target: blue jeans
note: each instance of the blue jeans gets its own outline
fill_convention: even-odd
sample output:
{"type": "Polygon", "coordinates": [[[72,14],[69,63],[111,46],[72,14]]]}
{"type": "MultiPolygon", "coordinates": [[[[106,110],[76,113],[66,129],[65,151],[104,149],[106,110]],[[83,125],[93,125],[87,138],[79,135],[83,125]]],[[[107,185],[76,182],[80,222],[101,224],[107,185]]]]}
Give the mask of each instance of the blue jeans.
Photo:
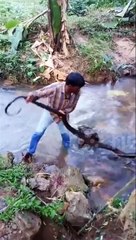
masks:
{"type": "MultiPolygon", "coordinates": [[[[46,130],[54,121],[52,117],[48,111],[44,110],[43,114],[42,115],[38,125],[36,131],[33,135],[31,139],[31,140],[28,152],[31,154],[34,154],[36,150],[38,144],[41,138],[46,130]]],[[[62,121],[57,124],[59,128],[62,138],[62,141],[65,148],[69,148],[70,143],[70,139],[66,129],[62,122],[62,121]]]]}

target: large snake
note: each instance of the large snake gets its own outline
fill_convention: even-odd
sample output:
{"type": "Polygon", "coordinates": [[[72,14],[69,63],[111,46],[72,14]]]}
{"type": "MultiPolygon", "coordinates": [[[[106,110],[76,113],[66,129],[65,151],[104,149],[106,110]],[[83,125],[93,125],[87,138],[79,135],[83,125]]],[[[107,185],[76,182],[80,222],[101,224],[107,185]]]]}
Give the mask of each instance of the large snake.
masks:
{"type": "MultiPolygon", "coordinates": [[[[65,126],[71,133],[75,135],[79,138],[84,140],[84,144],[86,144],[92,147],[96,147],[112,151],[120,157],[129,158],[136,158],[136,153],[126,153],[117,148],[113,148],[113,147],[107,144],[105,144],[99,141],[99,137],[98,137],[97,133],[90,136],[88,136],[83,132],[79,130],[72,127],[68,122],[65,114],[42,103],[37,101],[38,99],[36,96],[32,102],[32,103],[39,107],[40,107],[52,113],[56,114],[60,117],[61,117],[63,122],[65,126]]],[[[8,108],[16,101],[20,99],[22,99],[26,100],[28,98],[25,96],[19,96],[17,97],[7,105],[5,109],[5,113],[8,115],[15,115],[15,114],[11,114],[8,112],[8,108]]],[[[17,114],[21,111],[21,107],[17,112],[16,115],[17,114]]]]}

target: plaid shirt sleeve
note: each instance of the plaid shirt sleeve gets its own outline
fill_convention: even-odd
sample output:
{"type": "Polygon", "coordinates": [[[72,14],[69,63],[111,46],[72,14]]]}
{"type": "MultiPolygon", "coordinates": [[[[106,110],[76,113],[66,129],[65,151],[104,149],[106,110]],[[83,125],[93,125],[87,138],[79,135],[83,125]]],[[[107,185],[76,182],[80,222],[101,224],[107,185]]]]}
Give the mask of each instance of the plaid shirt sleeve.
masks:
{"type": "Polygon", "coordinates": [[[34,92],[34,96],[41,98],[44,97],[48,97],[53,94],[55,94],[56,90],[56,88],[57,87],[53,86],[54,87],[50,86],[49,87],[47,86],[42,88],[38,90],[37,90],[34,92]]]}

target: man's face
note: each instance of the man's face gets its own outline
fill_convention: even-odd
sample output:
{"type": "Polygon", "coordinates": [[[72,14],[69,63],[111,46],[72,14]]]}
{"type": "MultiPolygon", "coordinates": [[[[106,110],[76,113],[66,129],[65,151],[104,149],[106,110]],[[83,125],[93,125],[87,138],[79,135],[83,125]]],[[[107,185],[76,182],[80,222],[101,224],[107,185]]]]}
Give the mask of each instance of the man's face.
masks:
{"type": "Polygon", "coordinates": [[[69,85],[67,85],[67,92],[70,93],[78,94],[80,90],[80,87],[69,85]]]}

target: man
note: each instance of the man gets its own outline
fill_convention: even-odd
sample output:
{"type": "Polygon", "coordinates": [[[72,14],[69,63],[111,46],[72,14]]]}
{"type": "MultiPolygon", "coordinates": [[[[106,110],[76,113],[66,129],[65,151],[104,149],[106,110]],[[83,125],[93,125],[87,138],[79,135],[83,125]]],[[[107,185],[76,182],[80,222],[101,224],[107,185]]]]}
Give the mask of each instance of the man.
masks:
{"type": "MultiPolygon", "coordinates": [[[[83,77],[80,73],[76,72],[72,72],[66,77],[66,81],[62,83],[54,83],[41,89],[28,94],[27,100],[26,100],[28,103],[34,101],[35,97],[40,98],[46,98],[47,101],[48,99],[48,105],[53,108],[59,111],[64,113],[68,118],[68,114],[74,110],[76,106],[79,99],[80,93],[80,89],[85,85],[85,81],[83,77]]],[[[70,146],[70,139],[65,127],[62,122],[60,117],[45,110],[44,110],[39,123],[36,130],[31,139],[30,145],[28,151],[24,157],[24,161],[28,162],[32,160],[32,156],[36,151],[37,146],[41,138],[46,130],[49,126],[51,124],[55,121],[58,125],[62,139],[62,141],[64,148],[68,149],[70,146]]]]}

